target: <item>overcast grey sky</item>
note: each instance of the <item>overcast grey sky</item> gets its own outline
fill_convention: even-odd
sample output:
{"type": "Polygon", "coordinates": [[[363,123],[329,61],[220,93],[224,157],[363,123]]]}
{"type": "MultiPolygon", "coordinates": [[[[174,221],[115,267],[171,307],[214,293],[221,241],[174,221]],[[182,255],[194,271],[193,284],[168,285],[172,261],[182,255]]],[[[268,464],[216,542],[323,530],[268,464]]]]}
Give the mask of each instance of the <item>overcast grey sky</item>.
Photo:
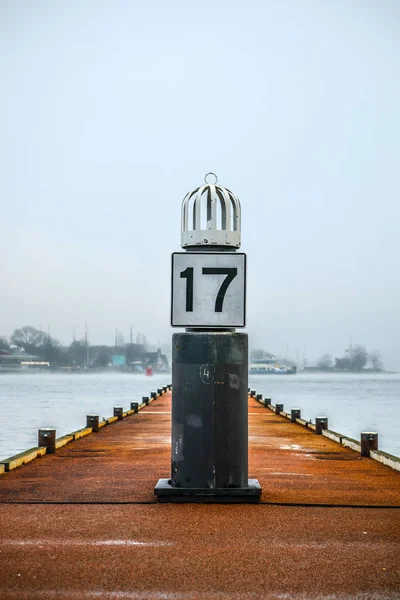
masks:
{"type": "Polygon", "coordinates": [[[400,120],[400,3],[396,0],[364,0],[208,1],[34,1],[1,0],[0,7],[0,110],[1,294],[0,335],[26,324],[41,326],[65,344],[71,341],[73,325],[81,338],[87,320],[91,343],[113,343],[116,326],[128,337],[129,327],[145,332],[150,341],[169,341],[170,253],[180,250],[180,214],[182,197],[201,182],[210,169],[240,197],[242,208],[242,250],[248,254],[248,330],[252,345],[294,356],[305,352],[310,362],[324,352],[341,355],[351,341],[381,351],[387,367],[400,368],[399,196],[400,120]]]}

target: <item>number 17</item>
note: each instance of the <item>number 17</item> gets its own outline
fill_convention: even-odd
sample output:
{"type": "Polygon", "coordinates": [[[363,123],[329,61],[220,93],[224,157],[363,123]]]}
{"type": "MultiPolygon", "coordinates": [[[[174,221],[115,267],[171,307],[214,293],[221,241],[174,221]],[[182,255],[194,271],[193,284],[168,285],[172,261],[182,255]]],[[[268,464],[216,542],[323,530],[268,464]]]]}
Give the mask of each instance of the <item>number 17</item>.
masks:
{"type": "MultiPolygon", "coordinates": [[[[217,294],[215,304],[215,312],[222,312],[224,299],[228,288],[230,284],[237,275],[237,268],[228,268],[202,267],[202,275],[226,275],[226,276],[221,285],[217,294]]],[[[193,271],[194,271],[193,267],[189,267],[180,273],[180,278],[184,278],[187,280],[186,287],[186,312],[193,312],[193,271]]]]}

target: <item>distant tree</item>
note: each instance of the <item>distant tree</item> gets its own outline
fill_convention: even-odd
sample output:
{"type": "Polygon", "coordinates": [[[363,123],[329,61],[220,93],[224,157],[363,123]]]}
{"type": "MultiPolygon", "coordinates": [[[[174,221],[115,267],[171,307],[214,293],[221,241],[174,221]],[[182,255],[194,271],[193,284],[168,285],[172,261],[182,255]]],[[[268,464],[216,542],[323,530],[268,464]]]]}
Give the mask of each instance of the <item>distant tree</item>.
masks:
{"type": "Polygon", "coordinates": [[[336,362],[335,367],[338,370],[344,371],[359,372],[363,370],[367,364],[369,356],[367,351],[364,346],[360,345],[346,349],[347,356],[340,358],[335,359],[336,362]]]}
{"type": "Polygon", "coordinates": [[[61,366],[65,365],[68,361],[68,352],[63,350],[60,346],[59,342],[49,337],[48,339],[38,350],[39,355],[46,361],[49,362],[51,367],[61,366]]]}
{"type": "Polygon", "coordinates": [[[348,357],[345,357],[341,358],[335,358],[335,369],[339,371],[351,371],[351,362],[349,358],[348,357]]]}
{"type": "Polygon", "coordinates": [[[15,329],[10,339],[12,343],[16,346],[25,350],[25,352],[33,354],[38,353],[38,349],[41,348],[46,341],[49,336],[44,332],[37,329],[31,326],[25,326],[19,329],[15,329]]]}
{"type": "Polygon", "coordinates": [[[97,346],[92,348],[91,349],[91,353],[93,357],[93,366],[97,368],[106,368],[112,360],[112,353],[110,348],[106,346],[97,346]]]}
{"type": "Polygon", "coordinates": [[[0,338],[0,350],[4,350],[9,352],[10,351],[10,347],[6,339],[1,337],[0,338]]]}
{"type": "Polygon", "coordinates": [[[60,346],[59,342],[48,334],[31,326],[25,326],[14,331],[10,339],[12,343],[19,348],[24,350],[26,353],[36,355],[47,361],[60,364],[61,359],[60,346]]]}
{"type": "Polygon", "coordinates": [[[361,371],[366,365],[368,361],[368,353],[364,346],[358,345],[349,350],[349,357],[351,365],[351,371],[361,371]]]}
{"type": "Polygon", "coordinates": [[[324,370],[328,370],[333,368],[333,359],[331,355],[327,353],[321,356],[318,360],[316,365],[318,369],[324,370]]]}
{"type": "Polygon", "coordinates": [[[382,371],[383,369],[383,364],[380,353],[378,351],[374,351],[370,353],[368,358],[371,365],[372,370],[377,371],[382,371]]]}

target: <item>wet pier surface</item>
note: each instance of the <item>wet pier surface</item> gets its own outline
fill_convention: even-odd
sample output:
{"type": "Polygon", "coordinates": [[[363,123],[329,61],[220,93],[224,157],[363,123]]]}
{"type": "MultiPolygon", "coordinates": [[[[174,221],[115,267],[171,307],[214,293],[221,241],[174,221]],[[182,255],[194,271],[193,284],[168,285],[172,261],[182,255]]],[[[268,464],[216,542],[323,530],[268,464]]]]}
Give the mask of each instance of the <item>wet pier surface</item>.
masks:
{"type": "Polygon", "coordinates": [[[303,600],[398,600],[400,596],[400,473],[272,413],[254,400],[249,399],[249,476],[258,479],[263,489],[260,505],[241,505],[157,504],[152,493],[158,478],[169,476],[171,403],[170,394],[165,394],[143,410],[64,447],[0,477],[0,599],[100,598],[147,599],[220,598],[288,600],[292,598],[303,600]]]}

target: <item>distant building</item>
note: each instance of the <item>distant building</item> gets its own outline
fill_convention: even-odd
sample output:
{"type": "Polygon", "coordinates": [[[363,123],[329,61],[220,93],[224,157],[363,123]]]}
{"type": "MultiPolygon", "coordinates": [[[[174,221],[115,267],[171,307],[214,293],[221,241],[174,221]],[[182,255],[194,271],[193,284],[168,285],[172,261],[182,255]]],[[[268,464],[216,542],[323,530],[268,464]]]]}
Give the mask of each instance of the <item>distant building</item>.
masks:
{"type": "Polygon", "coordinates": [[[144,352],[142,359],[144,366],[151,366],[154,371],[168,371],[169,369],[168,359],[166,355],[161,353],[161,349],[159,347],[156,352],[144,352]]]}
{"type": "Polygon", "coordinates": [[[126,356],[124,355],[119,354],[116,354],[112,355],[112,366],[116,368],[126,367],[126,356]]]}
{"type": "Polygon", "coordinates": [[[155,352],[146,351],[142,345],[134,344],[126,344],[125,347],[121,347],[115,348],[116,352],[110,356],[110,368],[126,370],[134,372],[142,372],[148,367],[152,367],[154,372],[161,371],[169,371],[169,365],[167,356],[161,352],[160,348],[155,352]]]}
{"type": "Polygon", "coordinates": [[[22,352],[17,351],[9,352],[2,350],[0,352],[0,372],[11,372],[32,369],[46,369],[50,367],[49,362],[45,361],[42,361],[40,357],[22,352]]]}

